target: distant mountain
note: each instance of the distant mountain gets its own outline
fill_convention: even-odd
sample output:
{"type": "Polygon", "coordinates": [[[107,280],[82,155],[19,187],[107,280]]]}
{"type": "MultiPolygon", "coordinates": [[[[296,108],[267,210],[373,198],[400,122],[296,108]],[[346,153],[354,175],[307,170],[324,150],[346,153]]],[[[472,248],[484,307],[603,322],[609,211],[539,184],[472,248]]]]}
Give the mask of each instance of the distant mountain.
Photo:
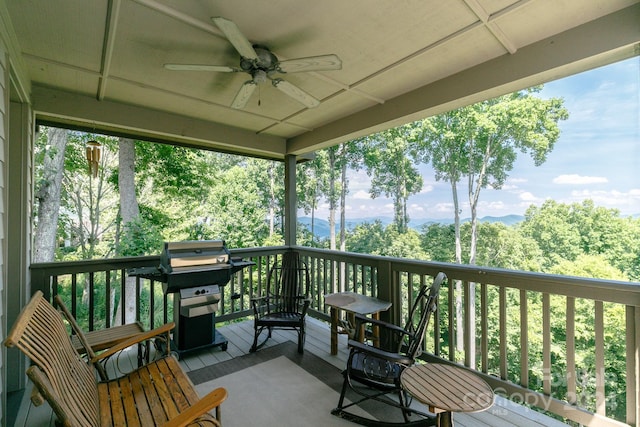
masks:
{"type": "MultiPolygon", "coordinates": [[[[392,223],[393,219],[389,217],[381,217],[377,218],[355,218],[346,220],[346,227],[349,231],[353,229],[358,225],[366,223],[371,224],[379,220],[384,227],[392,223]]],[[[520,215],[507,215],[499,217],[487,216],[479,219],[480,222],[496,223],[498,222],[510,226],[518,223],[524,220],[524,216],[520,215]]],[[[420,219],[410,220],[409,226],[418,231],[422,229],[424,225],[436,224],[449,225],[455,223],[451,217],[444,219],[420,219]]],[[[330,235],[330,229],[328,221],[324,219],[314,218],[315,225],[314,229],[314,233],[317,237],[326,238],[330,235]]],[[[298,217],[298,222],[302,224],[311,230],[311,217],[298,217]]],[[[461,222],[468,222],[471,218],[464,218],[461,222]]],[[[339,229],[339,222],[336,225],[336,233],[339,229]]]]}

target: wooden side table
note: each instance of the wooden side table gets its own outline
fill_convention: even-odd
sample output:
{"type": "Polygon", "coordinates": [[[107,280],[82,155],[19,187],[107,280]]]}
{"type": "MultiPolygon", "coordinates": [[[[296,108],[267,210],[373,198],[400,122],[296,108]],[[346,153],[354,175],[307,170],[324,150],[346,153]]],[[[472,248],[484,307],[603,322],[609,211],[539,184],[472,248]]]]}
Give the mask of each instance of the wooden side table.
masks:
{"type": "MultiPolygon", "coordinates": [[[[367,315],[371,315],[373,319],[379,320],[379,312],[388,310],[391,307],[392,303],[372,297],[359,294],[352,292],[340,292],[338,293],[328,294],[324,296],[325,304],[330,306],[331,322],[331,354],[335,356],[338,352],[337,348],[338,340],[338,310],[343,310],[349,313],[353,316],[353,314],[367,315]]],[[[364,324],[359,336],[364,338],[364,324]]],[[[375,332],[374,335],[378,336],[375,332]]]]}
{"type": "Polygon", "coordinates": [[[401,383],[404,388],[419,401],[424,404],[429,405],[430,411],[436,413],[436,426],[441,427],[448,427],[453,426],[453,412],[480,412],[492,407],[494,400],[494,393],[490,386],[480,377],[465,369],[450,365],[438,363],[428,363],[426,364],[414,365],[405,369],[401,375],[401,383]]]}

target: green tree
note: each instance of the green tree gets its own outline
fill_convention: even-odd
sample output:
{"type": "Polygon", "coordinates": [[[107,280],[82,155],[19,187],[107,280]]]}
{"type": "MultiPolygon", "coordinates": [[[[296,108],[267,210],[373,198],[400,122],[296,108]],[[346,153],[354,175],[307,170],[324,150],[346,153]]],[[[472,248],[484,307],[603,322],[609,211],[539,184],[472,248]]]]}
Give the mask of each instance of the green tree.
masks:
{"type": "MultiPolygon", "coordinates": [[[[469,263],[474,264],[477,245],[477,208],[482,188],[501,188],[513,167],[518,152],[529,153],[537,166],[542,164],[558,139],[560,133],[558,122],[569,117],[561,99],[554,98],[546,100],[534,96],[542,87],[535,87],[478,103],[423,120],[420,124],[422,131],[419,138],[436,172],[436,179],[448,181],[451,185],[454,206],[455,226],[459,229],[460,204],[458,198],[458,185],[463,177],[467,177],[468,198],[471,215],[471,232],[469,263]]],[[[457,245],[456,262],[461,262],[461,256],[457,245]]]]}
{"type": "Polygon", "coordinates": [[[371,223],[366,222],[357,225],[349,235],[346,242],[346,249],[351,252],[377,255],[381,255],[382,248],[384,248],[387,244],[385,237],[385,230],[381,220],[376,220],[371,223]]]}
{"type": "Polygon", "coordinates": [[[407,203],[410,196],[419,192],[423,185],[423,180],[417,166],[422,156],[415,144],[415,134],[416,130],[413,123],[379,132],[364,139],[365,146],[365,164],[368,175],[372,177],[370,193],[374,199],[382,194],[393,199],[394,211],[394,222],[400,233],[406,232],[408,228],[409,218],[407,210],[407,203]]]}
{"type": "Polygon", "coordinates": [[[260,196],[257,185],[245,167],[238,165],[223,172],[216,186],[210,190],[209,197],[205,205],[209,215],[206,231],[202,238],[209,239],[224,239],[229,247],[236,248],[241,248],[261,246],[269,234],[268,226],[265,221],[267,210],[264,205],[260,203],[260,196]]]}
{"type": "MultiPolygon", "coordinates": [[[[541,165],[559,137],[558,121],[568,118],[568,113],[562,105],[563,101],[555,98],[544,100],[534,96],[542,87],[536,87],[478,103],[423,120],[420,124],[422,129],[419,139],[436,173],[436,180],[447,180],[451,185],[454,208],[454,222],[456,229],[456,262],[462,263],[460,232],[460,203],[458,199],[458,184],[464,176],[467,180],[468,200],[471,213],[471,232],[468,264],[476,264],[478,215],[477,209],[482,189],[489,186],[495,189],[501,188],[513,166],[519,151],[530,154],[536,165],[541,165]]],[[[462,332],[462,300],[457,296],[456,305],[457,331],[462,332]]],[[[461,350],[463,343],[461,334],[457,338],[457,348],[461,350]]],[[[456,285],[457,295],[462,295],[460,281],[456,285]]]]}
{"type": "Polygon", "coordinates": [[[57,244],[58,232],[58,222],[60,210],[62,181],[64,168],[65,151],[69,132],[65,129],[51,128],[43,128],[36,142],[34,149],[36,158],[35,165],[36,180],[35,178],[36,226],[34,232],[34,262],[49,262],[54,261],[57,244]]]}
{"type": "Polygon", "coordinates": [[[307,240],[310,246],[316,246],[315,233],[315,214],[320,200],[324,197],[328,197],[329,187],[328,177],[329,158],[327,150],[321,150],[316,153],[315,157],[311,160],[298,165],[297,170],[297,181],[298,207],[311,216],[310,238],[307,240]]]}
{"type": "Polygon", "coordinates": [[[449,225],[440,224],[436,224],[423,225],[421,237],[421,246],[424,252],[429,254],[429,259],[434,261],[447,262],[455,262],[455,228],[453,224],[449,225]]]}
{"type": "Polygon", "coordinates": [[[589,255],[598,256],[612,267],[627,274],[630,279],[638,278],[638,261],[640,257],[640,245],[636,237],[640,229],[640,221],[632,218],[621,218],[617,210],[598,207],[590,200],[572,204],[564,204],[548,199],[540,207],[532,206],[525,212],[525,221],[519,226],[519,232],[535,241],[544,255],[541,271],[546,272],[551,271],[553,267],[561,263],[566,266],[565,261],[576,262],[581,255],[589,255]]]}

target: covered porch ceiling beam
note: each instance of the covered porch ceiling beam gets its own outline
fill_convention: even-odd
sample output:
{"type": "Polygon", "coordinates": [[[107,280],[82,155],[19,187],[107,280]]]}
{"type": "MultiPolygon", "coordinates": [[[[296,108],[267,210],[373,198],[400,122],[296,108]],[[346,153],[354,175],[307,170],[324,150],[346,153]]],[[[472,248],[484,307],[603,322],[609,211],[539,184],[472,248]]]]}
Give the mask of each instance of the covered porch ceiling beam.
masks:
{"type": "Polygon", "coordinates": [[[392,99],[382,104],[358,112],[304,134],[288,139],[287,154],[299,154],[313,151],[466,105],[553,80],[637,55],[640,41],[640,3],[629,7],[554,36],[521,48],[515,54],[507,54],[392,99]]]}
{"type": "Polygon", "coordinates": [[[284,159],[286,143],[283,138],[261,134],[231,126],[136,106],[109,101],[99,101],[94,97],[86,96],[34,85],[32,89],[33,105],[37,120],[53,125],[57,125],[153,141],[163,142],[218,151],[279,160],[284,159]]]}

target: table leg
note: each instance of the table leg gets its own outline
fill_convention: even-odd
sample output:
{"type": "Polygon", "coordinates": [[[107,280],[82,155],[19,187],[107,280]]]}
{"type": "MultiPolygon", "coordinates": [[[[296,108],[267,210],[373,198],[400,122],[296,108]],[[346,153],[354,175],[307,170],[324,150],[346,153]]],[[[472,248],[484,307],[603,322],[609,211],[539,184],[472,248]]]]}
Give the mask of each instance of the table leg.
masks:
{"type": "Polygon", "coordinates": [[[331,323],[331,355],[338,355],[338,310],[334,307],[330,307],[331,323]]]}
{"type": "MultiPolygon", "coordinates": [[[[374,347],[379,347],[380,345],[380,329],[378,325],[374,324],[372,328],[372,340],[374,347]]],[[[371,315],[374,320],[379,320],[380,318],[380,312],[376,312],[371,315]]]]}
{"type": "Polygon", "coordinates": [[[439,427],[452,427],[454,426],[453,421],[453,416],[452,412],[446,411],[445,412],[441,412],[436,415],[436,426],[439,427]]]}

